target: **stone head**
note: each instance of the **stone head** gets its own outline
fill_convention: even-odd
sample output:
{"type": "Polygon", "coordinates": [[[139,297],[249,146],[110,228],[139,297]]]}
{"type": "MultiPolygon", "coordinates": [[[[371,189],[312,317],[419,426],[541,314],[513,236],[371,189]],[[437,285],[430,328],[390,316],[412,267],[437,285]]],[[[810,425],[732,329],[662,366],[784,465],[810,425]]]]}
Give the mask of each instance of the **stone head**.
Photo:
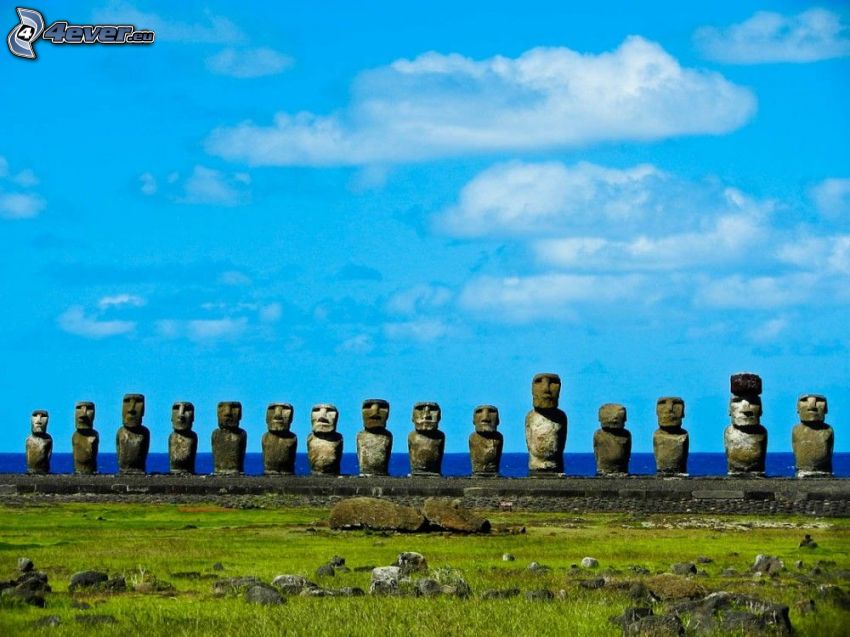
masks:
{"type": "Polygon", "coordinates": [[[414,405],[412,413],[412,421],[417,431],[432,431],[437,430],[441,419],[441,410],[437,402],[419,402],[414,405]]]}
{"type": "Polygon", "coordinates": [[[173,402],[171,413],[171,419],[174,431],[188,431],[192,429],[195,414],[193,402],[173,402]]]}
{"type": "Polygon", "coordinates": [[[729,408],[729,413],[733,425],[738,426],[750,426],[760,424],[760,417],[762,413],[762,406],[761,399],[757,396],[751,396],[747,397],[739,396],[734,396],[730,399],[729,408]]]}
{"type": "Polygon", "coordinates": [[[474,408],[473,417],[473,422],[476,433],[491,433],[496,431],[500,421],[498,408],[492,405],[480,405],[474,408]]]}
{"type": "Polygon", "coordinates": [[[338,419],[338,409],[332,404],[318,404],[313,406],[311,413],[311,428],[313,433],[332,433],[336,431],[338,419]]]}
{"type": "Polygon", "coordinates": [[[145,408],[145,400],[143,394],[125,394],[122,403],[122,424],[126,427],[131,428],[141,426],[145,408]]]}
{"type": "Polygon", "coordinates": [[[275,432],[286,432],[290,430],[291,425],[294,413],[294,409],[292,405],[287,403],[271,403],[267,406],[266,415],[266,422],[268,431],[275,432]]]}
{"type": "Polygon", "coordinates": [[[561,384],[560,378],[557,374],[551,373],[541,373],[534,376],[532,383],[532,389],[533,407],[543,409],[553,409],[558,407],[561,384]]]}
{"type": "Polygon", "coordinates": [[[362,404],[362,414],[363,424],[365,429],[378,429],[387,427],[390,408],[388,401],[381,399],[365,399],[362,404]]]}
{"type": "Polygon", "coordinates": [[[85,401],[81,402],[77,402],[75,406],[75,428],[79,430],[86,430],[93,427],[95,416],[95,404],[92,402],[85,401]]]}
{"type": "Polygon", "coordinates": [[[600,424],[603,428],[610,429],[624,429],[627,418],[627,413],[626,409],[623,405],[619,404],[608,403],[601,406],[598,411],[598,416],[600,424]]]}
{"type": "Polygon", "coordinates": [[[731,375],[730,380],[730,385],[731,393],[738,395],[742,395],[746,396],[753,395],[761,395],[762,391],[762,380],[760,376],[756,374],[747,372],[742,372],[731,375]]]}
{"type": "Polygon", "coordinates": [[[242,415],[242,407],[241,402],[235,401],[224,401],[217,404],[217,416],[218,426],[223,429],[227,429],[234,430],[239,428],[242,415]]]}
{"type": "Polygon", "coordinates": [[[683,399],[679,397],[668,396],[659,398],[656,405],[656,413],[659,427],[666,428],[673,428],[680,427],[685,414],[685,405],[683,399]]]}
{"type": "Polygon", "coordinates": [[[797,404],[797,412],[802,423],[822,423],[825,419],[828,409],[827,400],[825,396],[816,394],[806,394],[799,397],[797,404]]]}
{"type": "Polygon", "coordinates": [[[46,434],[47,430],[49,416],[47,411],[43,410],[33,410],[31,417],[31,433],[35,435],[42,435],[46,434]]]}

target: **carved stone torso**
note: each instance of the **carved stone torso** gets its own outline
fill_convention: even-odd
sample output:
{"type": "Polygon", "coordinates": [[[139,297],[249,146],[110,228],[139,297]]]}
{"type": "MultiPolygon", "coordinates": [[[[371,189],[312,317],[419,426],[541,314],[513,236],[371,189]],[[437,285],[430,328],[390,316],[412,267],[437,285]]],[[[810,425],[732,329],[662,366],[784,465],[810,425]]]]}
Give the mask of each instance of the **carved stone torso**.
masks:
{"type": "Polygon", "coordinates": [[[472,471],[473,476],[487,477],[495,476],[499,474],[504,439],[502,434],[498,432],[492,432],[482,433],[474,431],[469,436],[469,446],[472,471]]]}
{"type": "Polygon", "coordinates": [[[662,476],[687,475],[687,464],[689,449],[689,433],[682,428],[677,428],[659,428],[654,431],[653,439],[654,454],[657,474],[662,476]]]}
{"type": "Polygon", "coordinates": [[[30,435],[26,440],[26,455],[27,469],[28,473],[36,473],[45,474],[50,472],[50,463],[52,454],[53,442],[52,437],[45,433],[40,435],[30,435]]]}
{"type": "Polygon", "coordinates": [[[293,433],[288,431],[274,432],[266,431],[262,437],[262,446],[264,469],[265,474],[277,474],[292,475],[295,471],[295,462],[297,446],[297,436],[293,433]]]}
{"type": "Polygon", "coordinates": [[[140,425],[135,427],[120,427],[116,435],[116,447],[119,473],[144,473],[146,469],[146,461],[149,449],[150,437],[149,429],[140,425]]]}
{"type": "Polygon", "coordinates": [[[434,430],[423,432],[414,430],[409,433],[408,438],[409,461],[412,475],[417,476],[440,476],[445,443],[445,435],[442,431],[434,430]]]}
{"type": "Polygon", "coordinates": [[[181,432],[173,431],[169,437],[169,449],[170,473],[177,473],[194,474],[196,459],[198,440],[197,434],[192,431],[181,432]]]}
{"type": "Polygon", "coordinates": [[[624,429],[609,429],[601,428],[595,431],[593,439],[593,446],[597,469],[597,473],[602,475],[611,474],[628,474],[628,467],[631,453],[632,439],[631,433],[624,429]]]}
{"type": "Polygon", "coordinates": [[[831,475],[833,471],[832,464],[834,441],[834,432],[832,427],[825,423],[818,423],[814,425],[799,423],[792,429],[792,447],[794,452],[796,470],[798,477],[826,476],[831,475]]]}
{"type": "Polygon", "coordinates": [[[388,475],[388,468],[393,441],[392,433],[385,428],[374,428],[359,431],[356,436],[357,454],[360,475],[388,475]]]}
{"type": "Polygon", "coordinates": [[[97,472],[97,459],[99,443],[99,436],[96,431],[91,429],[87,430],[76,430],[72,435],[72,442],[75,473],[84,474],[93,474],[97,472]]]}
{"type": "Polygon", "coordinates": [[[334,432],[320,434],[311,433],[307,440],[308,458],[312,474],[319,475],[339,475],[343,448],[343,438],[341,434],[334,432]]]}
{"type": "Polygon", "coordinates": [[[235,474],[244,472],[244,463],[247,444],[247,432],[241,428],[227,429],[219,427],[212,433],[212,446],[214,469],[215,474],[235,474]]]}
{"type": "Polygon", "coordinates": [[[525,421],[525,430],[527,446],[529,451],[529,475],[552,473],[557,474],[563,473],[564,467],[563,454],[566,442],[567,428],[567,415],[559,409],[554,409],[534,409],[528,412],[525,421]]]}
{"type": "Polygon", "coordinates": [[[729,475],[746,474],[763,475],[765,470],[765,461],[768,437],[766,428],[761,425],[735,426],[729,424],[724,433],[724,439],[729,475]]]}

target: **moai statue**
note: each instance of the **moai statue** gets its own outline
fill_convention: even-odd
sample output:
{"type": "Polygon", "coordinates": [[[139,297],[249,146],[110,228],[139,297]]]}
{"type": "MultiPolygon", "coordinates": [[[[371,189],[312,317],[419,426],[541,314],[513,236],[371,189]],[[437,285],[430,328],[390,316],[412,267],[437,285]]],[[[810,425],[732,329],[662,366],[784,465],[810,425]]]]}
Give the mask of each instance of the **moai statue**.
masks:
{"type": "Polygon", "coordinates": [[[496,430],[500,422],[498,408],[492,405],[478,405],[473,412],[473,420],[474,430],[470,435],[468,440],[473,477],[495,477],[499,475],[500,464],[503,448],[503,435],[496,430]]]}
{"type": "Polygon", "coordinates": [[[286,403],[271,403],[267,406],[266,415],[267,432],[262,435],[262,446],[264,470],[264,474],[283,475],[293,475],[295,471],[295,463],[297,444],[297,436],[290,429],[294,413],[293,405],[286,403]]]}
{"type": "Polygon", "coordinates": [[[145,411],[145,400],[143,394],[125,394],[122,403],[122,425],[118,430],[116,436],[116,447],[119,473],[124,474],[146,473],[146,460],[148,455],[150,442],[150,431],[141,424],[145,411]]]}
{"type": "Polygon", "coordinates": [[[549,373],[543,373],[533,376],[532,387],[533,409],[528,412],[525,421],[525,429],[526,441],[529,453],[529,477],[541,477],[562,475],[564,471],[564,462],[563,457],[567,433],[567,415],[558,408],[561,380],[557,374],[549,373]]]}
{"type": "Polygon", "coordinates": [[[244,473],[244,465],[247,442],[247,432],[239,426],[242,415],[242,404],[237,401],[218,402],[217,411],[218,428],[213,431],[211,440],[213,457],[214,473],[227,475],[244,473]]]}
{"type": "Polygon", "coordinates": [[[682,422],[685,415],[685,405],[683,400],[679,397],[668,396],[659,398],[656,405],[656,411],[658,427],[653,436],[653,444],[657,475],[664,477],[679,476],[686,476],[689,447],[689,434],[682,426],[682,422]]]}
{"type": "Polygon", "coordinates": [[[44,474],[50,473],[50,463],[52,454],[53,442],[52,437],[47,433],[48,419],[48,412],[43,410],[34,410],[31,416],[31,434],[26,440],[26,453],[27,473],[44,474]]]}
{"type": "Polygon", "coordinates": [[[75,431],[72,436],[72,444],[75,474],[93,474],[97,472],[97,459],[99,443],[99,436],[93,427],[95,416],[95,406],[93,402],[78,402],[75,406],[75,431]]]}
{"type": "Polygon", "coordinates": [[[593,446],[597,470],[597,475],[628,475],[628,470],[632,444],[632,435],[625,427],[627,416],[626,408],[621,404],[603,404],[599,409],[598,415],[601,428],[594,433],[593,446]]]}
{"type": "Polygon", "coordinates": [[[728,408],[732,423],[726,428],[724,435],[725,447],[729,475],[751,475],[764,476],[768,434],[766,428],[760,424],[762,405],[760,395],[762,391],[762,381],[758,375],[749,373],[739,373],[731,376],[731,390],[733,395],[728,408]]]}
{"type": "Polygon", "coordinates": [[[357,433],[356,444],[360,476],[378,475],[383,476],[388,475],[388,468],[393,441],[393,435],[387,428],[390,406],[386,400],[380,399],[368,399],[363,401],[362,408],[363,429],[357,433]]]}
{"type": "Polygon", "coordinates": [[[822,477],[831,476],[833,471],[832,464],[834,437],[833,428],[824,421],[828,410],[827,400],[825,396],[814,394],[804,394],[797,400],[797,411],[799,415],[800,421],[792,430],[792,447],[794,452],[797,477],[822,477]]]}
{"type": "Polygon", "coordinates": [[[171,416],[173,431],[169,436],[169,450],[170,474],[195,474],[195,469],[198,440],[198,436],[192,429],[195,414],[192,402],[175,402],[172,407],[171,416]]]}
{"type": "Polygon", "coordinates": [[[441,475],[441,470],[445,444],[445,434],[437,428],[441,419],[441,410],[438,404],[434,402],[420,402],[413,405],[412,420],[415,429],[408,434],[408,441],[409,459],[412,476],[437,477],[441,475]]]}
{"type": "Polygon", "coordinates": [[[311,409],[311,432],[307,439],[308,458],[312,475],[339,475],[343,449],[343,436],[336,431],[338,420],[338,410],[333,404],[318,404],[311,409]]]}

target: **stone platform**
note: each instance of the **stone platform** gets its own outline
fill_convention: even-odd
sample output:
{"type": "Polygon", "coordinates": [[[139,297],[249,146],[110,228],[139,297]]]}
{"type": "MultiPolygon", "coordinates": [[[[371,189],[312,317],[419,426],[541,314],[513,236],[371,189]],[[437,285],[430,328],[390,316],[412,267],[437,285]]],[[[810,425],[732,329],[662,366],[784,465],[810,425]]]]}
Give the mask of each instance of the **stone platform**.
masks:
{"type": "Polygon", "coordinates": [[[792,514],[841,517],[850,515],[850,479],[742,478],[716,477],[662,478],[653,476],[533,478],[455,478],[275,476],[96,475],[88,476],[57,474],[48,475],[0,474],[0,502],[13,503],[48,501],[154,502],[220,502],[228,504],[259,497],[280,505],[327,507],[342,498],[356,496],[384,497],[399,503],[421,505],[426,497],[461,498],[467,506],[484,509],[586,512],[792,514]]]}

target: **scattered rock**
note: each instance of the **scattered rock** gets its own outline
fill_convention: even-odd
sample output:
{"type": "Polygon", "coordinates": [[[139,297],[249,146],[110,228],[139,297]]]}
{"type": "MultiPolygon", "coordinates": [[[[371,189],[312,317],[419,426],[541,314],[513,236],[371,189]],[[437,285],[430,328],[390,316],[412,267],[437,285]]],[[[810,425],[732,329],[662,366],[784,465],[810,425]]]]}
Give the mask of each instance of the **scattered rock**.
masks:
{"type": "Polygon", "coordinates": [[[545,589],[538,589],[534,590],[530,590],[525,592],[525,598],[530,601],[548,601],[554,599],[554,595],[551,590],[545,589]]]}
{"type": "Polygon", "coordinates": [[[629,598],[636,602],[656,601],[654,597],[646,585],[642,581],[632,582],[629,587],[628,592],[629,598]]]}
{"type": "Polygon", "coordinates": [[[647,579],[645,583],[652,595],[662,601],[684,599],[691,599],[701,597],[706,594],[705,588],[690,578],[669,574],[663,574],[647,579]]]}
{"type": "Polygon", "coordinates": [[[36,628],[50,627],[54,627],[60,625],[61,621],[59,617],[55,615],[48,615],[32,622],[31,625],[36,628]]]}
{"type": "Polygon", "coordinates": [[[356,597],[365,595],[365,591],[358,587],[343,587],[334,592],[335,594],[342,597],[356,597]]]}
{"type": "Polygon", "coordinates": [[[713,563],[713,559],[707,556],[698,556],[696,560],[698,562],[696,563],[704,564],[708,564],[713,563]]]}
{"type": "Polygon", "coordinates": [[[434,578],[441,586],[441,594],[446,595],[467,598],[471,593],[471,589],[460,571],[456,569],[448,568],[441,568],[436,570],[432,573],[434,578]]]}
{"type": "Polygon", "coordinates": [[[2,598],[12,604],[27,605],[43,608],[45,605],[45,599],[41,593],[26,589],[8,588],[2,591],[2,598]]]}
{"type": "Polygon", "coordinates": [[[468,533],[486,533],[490,531],[490,522],[476,514],[472,510],[462,506],[462,501],[458,499],[438,498],[427,498],[423,506],[423,512],[429,523],[442,529],[449,531],[468,533]]]}
{"type": "Polygon", "coordinates": [[[605,585],[605,579],[601,577],[580,581],[579,584],[580,587],[593,590],[601,588],[605,585]]]}
{"type": "Polygon", "coordinates": [[[720,572],[720,576],[725,577],[734,577],[738,575],[738,572],[733,568],[725,568],[720,572]]]}
{"type": "Polygon", "coordinates": [[[784,568],[784,563],[778,557],[759,554],[755,559],[751,571],[755,573],[760,573],[772,575],[777,574],[784,568]]]}
{"type": "Polygon", "coordinates": [[[283,595],[298,595],[305,589],[319,587],[314,583],[309,581],[306,577],[298,575],[283,574],[275,577],[271,583],[271,585],[280,591],[283,595]]]}
{"type": "Polygon", "coordinates": [[[224,566],[221,562],[217,562],[212,565],[212,570],[216,571],[220,571],[224,570],[224,566]]]}
{"type": "Polygon", "coordinates": [[[96,588],[109,580],[108,574],[100,571],[89,570],[75,573],[71,577],[69,585],[69,592],[73,592],[79,589],[91,589],[96,588]]]}
{"type": "Polygon", "coordinates": [[[29,571],[24,573],[18,578],[12,582],[16,591],[27,591],[39,593],[44,593],[51,592],[51,588],[48,583],[48,577],[46,573],[38,571],[29,571]]]}
{"type": "Polygon", "coordinates": [[[650,575],[650,570],[642,566],[636,565],[629,566],[629,570],[638,575],[650,575]]]}
{"type": "Polygon", "coordinates": [[[504,553],[502,556],[502,561],[509,562],[515,561],[515,559],[516,559],[514,555],[509,553],[504,553]]]}
{"type": "Polygon", "coordinates": [[[542,565],[535,561],[531,562],[527,568],[527,570],[534,574],[545,574],[551,571],[549,567],[542,565]]]}
{"type": "Polygon", "coordinates": [[[82,624],[91,625],[99,625],[116,624],[117,622],[116,617],[109,615],[101,615],[88,614],[84,615],[75,615],[75,621],[82,624]]]}
{"type": "Polygon", "coordinates": [[[582,568],[598,568],[599,564],[598,560],[592,557],[585,557],[581,560],[580,564],[582,568]]]}
{"type": "Polygon", "coordinates": [[[300,592],[299,596],[308,597],[320,597],[333,596],[330,591],[317,587],[315,588],[306,588],[300,592]]]}
{"type": "Polygon", "coordinates": [[[34,565],[31,559],[24,557],[19,557],[17,561],[18,569],[20,573],[28,573],[34,569],[34,565]]]}
{"type": "Polygon", "coordinates": [[[406,575],[413,572],[422,572],[427,571],[428,567],[426,559],[421,553],[415,552],[402,552],[397,556],[396,565],[400,567],[402,571],[402,575],[406,575]]]}
{"type": "Polygon", "coordinates": [[[346,562],[345,558],[337,555],[335,555],[329,560],[328,564],[336,568],[340,567],[345,566],[346,562]]]}
{"type": "Polygon", "coordinates": [[[252,586],[264,584],[258,578],[254,577],[232,577],[215,581],[212,586],[212,590],[213,594],[218,596],[243,592],[246,589],[252,586]]]}
{"type": "Polygon", "coordinates": [[[766,634],[791,635],[793,631],[788,614],[788,607],[749,596],[721,591],[710,594],[700,600],[681,603],[671,607],[671,613],[678,617],[690,617],[688,624],[701,634],[730,633],[750,635],[766,634]]]}
{"type": "Polygon", "coordinates": [[[638,621],[643,618],[654,615],[651,607],[630,607],[626,609],[622,615],[609,617],[609,621],[614,624],[620,626],[625,630],[627,626],[638,621]]]}
{"type": "Polygon", "coordinates": [[[520,590],[517,588],[511,588],[507,589],[491,589],[484,591],[481,595],[481,599],[507,599],[515,597],[520,594],[520,590]]]}
{"type": "Polygon", "coordinates": [[[372,570],[369,593],[373,595],[391,595],[399,593],[399,583],[402,576],[401,568],[397,566],[387,566],[385,567],[378,567],[372,570]]]}
{"type": "Polygon", "coordinates": [[[283,604],[284,600],[276,589],[270,586],[261,584],[257,585],[252,585],[245,589],[244,598],[247,603],[263,605],[278,605],[283,604]]]}
{"type": "Polygon", "coordinates": [[[70,607],[79,610],[88,610],[93,607],[88,603],[72,599],[70,603],[70,607]]]}
{"type": "Polygon", "coordinates": [[[333,565],[329,564],[326,564],[319,567],[316,571],[316,577],[331,577],[335,576],[335,569],[333,565]]]}
{"type": "Polygon", "coordinates": [[[803,540],[799,543],[799,547],[804,548],[808,548],[812,549],[817,548],[817,544],[812,538],[810,534],[805,534],[803,540]]]}
{"type": "Polygon", "coordinates": [[[424,515],[414,508],[396,504],[385,499],[363,497],[347,498],[339,502],[332,508],[329,518],[329,526],[333,529],[350,529],[363,528],[375,530],[391,530],[409,532],[423,531],[427,523],[424,515]]]}
{"type": "Polygon", "coordinates": [[[96,587],[98,591],[115,593],[124,592],[127,590],[126,579],[122,576],[116,576],[101,584],[96,587]]]}
{"type": "Polygon", "coordinates": [[[676,575],[684,576],[693,575],[697,573],[697,567],[692,563],[676,563],[671,566],[671,572],[676,575]]]}
{"type": "Polygon", "coordinates": [[[814,599],[807,599],[798,601],[795,605],[795,609],[802,615],[808,614],[815,611],[816,608],[814,599]]]}
{"type": "Polygon", "coordinates": [[[201,578],[201,573],[196,571],[192,571],[190,572],[179,572],[171,573],[171,578],[182,579],[197,580],[201,578]]]}
{"type": "Polygon", "coordinates": [[[417,581],[415,591],[418,596],[423,596],[428,597],[440,595],[442,591],[442,585],[434,579],[428,578],[424,578],[417,581]]]}
{"type": "Polygon", "coordinates": [[[682,622],[675,616],[661,616],[650,615],[641,618],[629,624],[624,627],[624,636],[629,637],[680,637],[685,634],[682,622]]]}
{"type": "Polygon", "coordinates": [[[804,562],[801,560],[796,560],[794,564],[795,568],[798,570],[800,570],[804,568],[804,562]]]}

